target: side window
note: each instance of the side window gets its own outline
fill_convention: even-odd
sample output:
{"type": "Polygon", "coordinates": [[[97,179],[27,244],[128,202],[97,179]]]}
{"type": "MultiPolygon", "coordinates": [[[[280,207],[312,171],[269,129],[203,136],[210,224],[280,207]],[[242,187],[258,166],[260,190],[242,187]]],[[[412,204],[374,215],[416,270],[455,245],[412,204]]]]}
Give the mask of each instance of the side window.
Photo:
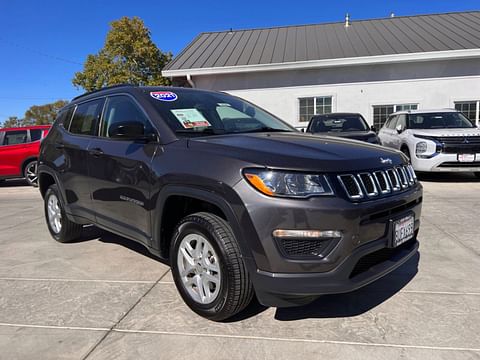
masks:
{"type": "Polygon", "coordinates": [[[403,126],[402,127],[402,130],[406,129],[406,115],[404,114],[400,115],[399,114],[395,127],[399,125],[403,126]]]}
{"type": "Polygon", "coordinates": [[[71,107],[68,109],[64,110],[59,113],[55,121],[56,124],[61,125],[66,129],[68,129],[70,125],[71,119],[72,121],[72,116],[74,108],[75,107],[71,107]]]}
{"type": "Polygon", "coordinates": [[[88,102],[78,105],[75,112],[70,125],[69,130],[71,133],[83,135],[95,135],[96,128],[102,109],[104,99],[100,99],[88,102]]]}
{"type": "Polygon", "coordinates": [[[10,131],[6,132],[3,143],[3,145],[15,145],[25,143],[27,142],[27,131],[25,130],[21,130],[17,131],[10,131]]]}
{"type": "Polygon", "coordinates": [[[113,126],[123,123],[130,123],[134,122],[143,124],[145,134],[151,133],[153,129],[149,121],[135,102],[130,97],[122,95],[114,96],[108,98],[106,108],[103,119],[102,127],[100,132],[100,136],[105,137],[111,137],[111,130],[113,126]]]}
{"type": "Polygon", "coordinates": [[[396,124],[397,122],[398,116],[392,116],[390,120],[389,120],[387,125],[385,126],[390,129],[395,129],[396,124]]]}
{"type": "Polygon", "coordinates": [[[31,142],[37,141],[41,139],[42,137],[42,135],[43,129],[31,129],[30,132],[31,142]]]}

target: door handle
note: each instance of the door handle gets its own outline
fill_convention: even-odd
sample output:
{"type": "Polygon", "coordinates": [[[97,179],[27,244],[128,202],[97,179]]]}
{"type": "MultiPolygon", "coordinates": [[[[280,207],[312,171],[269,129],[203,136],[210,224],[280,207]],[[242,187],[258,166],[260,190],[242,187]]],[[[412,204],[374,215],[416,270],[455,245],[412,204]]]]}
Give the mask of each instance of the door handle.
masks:
{"type": "Polygon", "coordinates": [[[61,150],[59,149],[64,149],[65,147],[66,146],[62,143],[56,142],[54,146],[56,147],[54,148],[61,150]]]}
{"type": "Polygon", "coordinates": [[[103,150],[99,148],[93,148],[89,150],[89,154],[93,156],[97,157],[103,154],[104,154],[103,150]]]}

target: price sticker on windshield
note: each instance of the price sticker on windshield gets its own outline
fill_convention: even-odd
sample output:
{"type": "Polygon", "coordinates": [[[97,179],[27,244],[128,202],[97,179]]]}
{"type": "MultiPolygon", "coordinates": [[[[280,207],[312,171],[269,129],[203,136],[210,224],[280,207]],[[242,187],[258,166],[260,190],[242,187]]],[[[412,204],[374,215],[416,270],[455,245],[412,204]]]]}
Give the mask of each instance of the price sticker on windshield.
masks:
{"type": "Polygon", "coordinates": [[[189,129],[207,127],[211,126],[207,119],[195,108],[189,109],[174,109],[170,110],[176,118],[185,129],[189,129]]]}

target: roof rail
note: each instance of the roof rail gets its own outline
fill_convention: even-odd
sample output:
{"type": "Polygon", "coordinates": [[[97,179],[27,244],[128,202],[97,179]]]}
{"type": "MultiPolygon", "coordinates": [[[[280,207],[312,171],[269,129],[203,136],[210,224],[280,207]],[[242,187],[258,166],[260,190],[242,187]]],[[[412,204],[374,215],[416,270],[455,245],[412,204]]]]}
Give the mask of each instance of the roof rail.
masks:
{"type": "Polygon", "coordinates": [[[101,88],[96,90],[91,91],[78,96],[74,97],[71,101],[77,100],[78,99],[100,91],[106,90],[119,87],[130,87],[137,86],[132,84],[126,83],[122,83],[124,84],[118,84],[101,88]]]}

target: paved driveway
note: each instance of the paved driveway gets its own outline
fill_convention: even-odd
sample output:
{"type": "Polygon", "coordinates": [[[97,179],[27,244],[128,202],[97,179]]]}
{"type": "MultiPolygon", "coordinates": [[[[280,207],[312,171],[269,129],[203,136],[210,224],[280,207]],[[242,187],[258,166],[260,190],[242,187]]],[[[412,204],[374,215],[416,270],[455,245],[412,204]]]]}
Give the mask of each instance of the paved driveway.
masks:
{"type": "Polygon", "coordinates": [[[72,244],[60,244],[51,239],[44,223],[42,203],[38,190],[23,185],[19,182],[8,182],[0,186],[0,359],[203,359],[400,359],[480,359],[480,240],[478,220],[480,209],[480,182],[470,176],[431,176],[424,181],[425,191],[420,255],[387,277],[365,288],[350,294],[325,296],[308,306],[288,309],[264,308],[254,302],[242,316],[227,323],[216,323],[205,320],[191,312],[182,302],[175,289],[168,267],[149,256],[142,247],[128,240],[91,228],[87,229],[83,240],[72,244]]]}

